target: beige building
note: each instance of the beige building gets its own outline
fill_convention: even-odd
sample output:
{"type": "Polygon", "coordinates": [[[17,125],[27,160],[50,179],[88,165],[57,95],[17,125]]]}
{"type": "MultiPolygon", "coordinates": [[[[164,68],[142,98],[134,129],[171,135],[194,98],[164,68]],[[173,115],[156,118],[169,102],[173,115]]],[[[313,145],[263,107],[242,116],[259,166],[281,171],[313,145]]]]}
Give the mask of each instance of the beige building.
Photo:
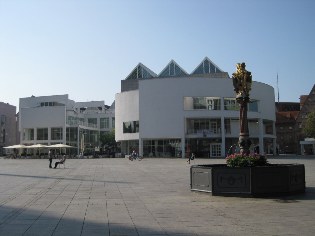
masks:
{"type": "Polygon", "coordinates": [[[4,154],[3,153],[3,147],[12,145],[17,144],[17,126],[16,111],[16,107],[7,103],[0,102],[0,155],[4,154]]]}

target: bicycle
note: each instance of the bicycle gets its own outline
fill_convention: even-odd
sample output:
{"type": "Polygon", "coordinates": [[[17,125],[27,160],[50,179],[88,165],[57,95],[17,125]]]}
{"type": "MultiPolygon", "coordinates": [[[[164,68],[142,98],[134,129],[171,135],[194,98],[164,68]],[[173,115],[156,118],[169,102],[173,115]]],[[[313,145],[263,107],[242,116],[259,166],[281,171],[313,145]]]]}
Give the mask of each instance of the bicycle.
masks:
{"type": "Polygon", "coordinates": [[[140,161],[144,158],[143,157],[137,154],[133,154],[129,156],[129,160],[131,161],[136,160],[140,161]]]}

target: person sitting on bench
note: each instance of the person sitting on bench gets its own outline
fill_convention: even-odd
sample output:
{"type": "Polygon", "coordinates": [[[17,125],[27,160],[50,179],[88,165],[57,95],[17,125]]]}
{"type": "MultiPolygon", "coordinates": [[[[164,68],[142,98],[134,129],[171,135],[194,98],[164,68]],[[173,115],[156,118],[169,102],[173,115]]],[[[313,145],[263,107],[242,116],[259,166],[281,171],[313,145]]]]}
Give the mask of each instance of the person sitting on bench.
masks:
{"type": "Polygon", "coordinates": [[[54,168],[56,168],[58,165],[63,164],[64,164],[66,160],[66,156],[64,154],[62,158],[62,159],[57,162],[55,162],[55,164],[54,168]]]}

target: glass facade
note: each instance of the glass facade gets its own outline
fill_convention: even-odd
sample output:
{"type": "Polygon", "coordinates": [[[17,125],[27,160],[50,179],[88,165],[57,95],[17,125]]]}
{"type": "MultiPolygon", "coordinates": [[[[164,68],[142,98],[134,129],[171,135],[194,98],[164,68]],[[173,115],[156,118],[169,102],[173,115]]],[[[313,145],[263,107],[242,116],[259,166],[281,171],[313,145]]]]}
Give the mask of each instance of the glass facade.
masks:
{"type": "Polygon", "coordinates": [[[95,127],[96,129],[97,125],[97,118],[88,118],[88,126],[91,127],[95,127]]]}
{"type": "Polygon", "coordinates": [[[187,122],[187,134],[201,134],[205,137],[209,135],[220,134],[221,132],[221,119],[217,118],[219,119],[212,118],[214,119],[188,119],[187,122]]]}
{"type": "Polygon", "coordinates": [[[151,78],[156,75],[151,75],[153,74],[141,65],[138,65],[126,79],[127,80],[132,79],[147,78],[151,78]]]}
{"type": "Polygon", "coordinates": [[[28,129],[24,129],[23,132],[23,140],[34,140],[34,129],[32,128],[28,129]]]}
{"type": "Polygon", "coordinates": [[[238,103],[237,103],[235,98],[224,98],[224,110],[239,110],[240,108],[238,103]]]}
{"type": "Polygon", "coordinates": [[[112,128],[115,128],[115,117],[112,117],[112,128]]]}
{"type": "Polygon", "coordinates": [[[172,61],[172,62],[168,64],[164,70],[160,73],[159,77],[163,77],[180,76],[184,76],[188,74],[182,70],[176,63],[172,61]]]}
{"type": "Polygon", "coordinates": [[[76,127],[67,127],[66,130],[66,139],[67,143],[71,143],[71,146],[75,146],[73,145],[74,143],[76,147],[77,146],[77,142],[78,128],[76,127]]]}
{"type": "Polygon", "coordinates": [[[42,102],[40,103],[41,107],[54,106],[66,106],[64,104],[57,102],[42,102]]]}
{"type": "Polygon", "coordinates": [[[210,60],[206,59],[194,70],[192,74],[203,74],[218,73],[222,72],[219,68],[212,63],[211,62],[210,60]]]}
{"type": "Polygon", "coordinates": [[[84,118],[77,117],[71,116],[67,116],[67,124],[70,125],[84,125],[85,121],[84,123],[84,118]]]}
{"type": "Polygon", "coordinates": [[[109,129],[109,118],[107,117],[105,118],[100,118],[100,128],[103,129],[109,129]]]}
{"type": "Polygon", "coordinates": [[[149,157],[181,157],[181,143],[180,139],[165,139],[161,140],[144,140],[143,143],[143,155],[149,157]]]}
{"type": "Polygon", "coordinates": [[[63,138],[63,131],[62,127],[57,127],[55,128],[51,128],[51,140],[62,140],[63,138]]]}
{"type": "Polygon", "coordinates": [[[184,100],[184,109],[187,110],[220,110],[221,108],[220,102],[220,98],[218,97],[185,97],[184,100]]]}
{"type": "Polygon", "coordinates": [[[37,140],[48,140],[48,128],[37,128],[37,140]]]}
{"type": "Polygon", "coordinates": [[[139,121],[132,121],[128,122],[123,122],[123,133],[138,133],[139,131],[139,121]]]}

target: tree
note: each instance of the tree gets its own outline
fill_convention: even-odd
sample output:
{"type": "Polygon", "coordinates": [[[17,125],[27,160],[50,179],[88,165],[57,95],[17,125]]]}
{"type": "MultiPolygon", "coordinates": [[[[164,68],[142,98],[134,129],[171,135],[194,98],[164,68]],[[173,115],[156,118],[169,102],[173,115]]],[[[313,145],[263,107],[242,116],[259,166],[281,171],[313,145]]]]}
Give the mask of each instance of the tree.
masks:
{"type": "Polygon", "coordinates": [[[303,130],[306,136],[311,138],[315,138],[315,111],[314,111],[310,113],[309,113],[306,120],[305,125],[303,130]]]}
{"type": "Polygon", "coordinates": [[[100,136],[100,140],[102,144],[103,147],[105,147],[105,150],[114,151],[116,147],[115,135],[115,131],[114,129],[112,130],[111,131],[104,134],[100,136]]]}

